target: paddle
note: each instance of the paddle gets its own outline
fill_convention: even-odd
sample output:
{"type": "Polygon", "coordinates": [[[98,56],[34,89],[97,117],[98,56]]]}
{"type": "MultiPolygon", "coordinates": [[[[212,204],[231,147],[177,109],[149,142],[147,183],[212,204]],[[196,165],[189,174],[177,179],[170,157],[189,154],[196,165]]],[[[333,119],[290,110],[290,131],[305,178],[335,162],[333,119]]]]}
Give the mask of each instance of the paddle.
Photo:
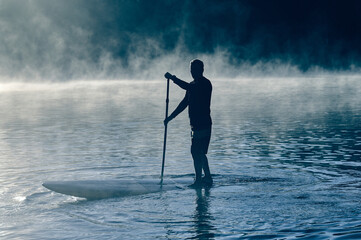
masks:
{"type": "MultiPolygon", "coordinates": [[[[162,186],[163,182],[164,166],[165,162],[166,144],[167,131],[167,127],[168,123],[166,123],[165,126],[164,136],[163,153],[162,165],[161,174],[161,179],[160,183],[162,186]]],[[[169,78],[167,78],[167,86],[166,101],[166,105],[165,120],[168,116],[168,112],[169,98],[169,78]]]]}

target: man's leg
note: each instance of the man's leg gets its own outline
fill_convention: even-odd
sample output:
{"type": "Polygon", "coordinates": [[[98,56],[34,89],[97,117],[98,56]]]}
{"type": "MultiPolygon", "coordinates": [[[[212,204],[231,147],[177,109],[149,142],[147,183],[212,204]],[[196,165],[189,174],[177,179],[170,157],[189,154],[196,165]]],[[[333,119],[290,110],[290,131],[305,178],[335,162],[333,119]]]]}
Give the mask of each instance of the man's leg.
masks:
{"type": "Polygon", "coordinates": [[[201,183],[202,182],[207,185],[212,185],[213,181],[210,172],[208,161],[206,154],[207,153],[210,139],[210,131],[206,130],[206,131],[199,132],[195,131],[192,134],[192,142],[191,151],[193,159],[196,177],[195,184],[201,183]],[[203,169],[205,176],[203,180],[202,179],[202,169],[203,169]]]}
{"type": "Polygon", "coordinates": [[[208,153],[208,149],[210,141],[211,135],[211,128],[206,130],[205,129],[205,134],[202,139],[202,166],[205,176],[202,180],[202,183],[207,186],[211,186],[213,183],[212,177],[210,171],[208,161],[208,159],[206,155],[208,153]]]}
{"type": "Polygon", "coordinates": [[[194,165],[195,173],[196,177],[195,182],[200,183],[202,178],[202,168],[203,162],[201,154],[197,153],[192,151],[192,156],[194,165]]]}
{"type": "Polygon", "coordinates": [[[189,187],[193,187],[196,188],[201,187],[202,176],[202,172],[203,162],[201,150],[201,140],[196,134],[198,133],[192,132],[192,139],[191,152],[193,160],[195,172],[195,182],[189,187]]]}
{"type": "Polygon", "coordinates": [[[207,187],[209,187],[213,185],[213,180],[209,169],[208,160],[205,154],[202,157],[202,165],[205,176],[206,177],[202,178],[202,184],[207,187]]]}
{"type": "Polygon", "coordinates": [[[207,156],[204,153],[202,156],[201,154],[202,162],[202,167],[206,178],[211,178],[211,175],[208,162],[207,156]]]}

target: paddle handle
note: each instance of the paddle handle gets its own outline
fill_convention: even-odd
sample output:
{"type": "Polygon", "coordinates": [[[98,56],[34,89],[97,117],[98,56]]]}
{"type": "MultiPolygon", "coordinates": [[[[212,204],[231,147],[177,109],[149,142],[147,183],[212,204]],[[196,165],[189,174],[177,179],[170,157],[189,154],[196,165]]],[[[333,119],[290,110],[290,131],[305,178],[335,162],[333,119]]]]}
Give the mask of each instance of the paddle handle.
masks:
{"type": "MultiPolygon", "coordinates": [[[[166,147],[167,133],[167,125],[169,124],[165,124],[164,138],[163,149],[162,167],[161,172],[161,182],[160,182],[162,185],[163,181],[164,170],[165,160],[166,147]]],[[[168,116],[168,112],[169,98],[169,84],[170,80],[168,77],[167,82],[167,88],[166,99],[166,103],[165,120],[168,116]]]]}

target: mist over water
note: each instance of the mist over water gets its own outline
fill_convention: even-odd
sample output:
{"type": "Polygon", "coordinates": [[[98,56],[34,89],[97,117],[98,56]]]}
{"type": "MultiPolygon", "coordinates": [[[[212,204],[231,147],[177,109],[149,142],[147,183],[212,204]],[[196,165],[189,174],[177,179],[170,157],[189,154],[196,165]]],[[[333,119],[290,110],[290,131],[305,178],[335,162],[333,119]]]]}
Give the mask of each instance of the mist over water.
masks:
{"type": "Polygon", "coordinates": [[[108,1],[86,0],[66,1],[44,0],[0,0],[0,69],[1,81],[21,80],[26,81],[39,81],[79,79],[155,79],[167,69],[179,68],[180,73],[186,74],[189,61],[194,58],[204,59],[209,72],[215,77],[235,77],[239,75],[293,75],[301,72],[334,71],[346,71],[357,72],[360,68],[360,17],[358,13],[361,7],[359,1],[351,0],[344,2],[323,0],[315,2],[310,0],[295,3],[286,0],[268,1],[236,1],[207,1],[203,0],[191,1],[148,1],[116,0],[108,1]]]}
{"type": "MultiPolygon", "coordinates": [[[[175,1],[122,0],[116,1],[79,0],[73,1],[39,0],[0,0],[0,203],[0,238],[9,239],[173,239],[177,238],[214,239],[242,238],[247,239],[360,239],[360,192],[361,127],[360,26],[360,1],[289,1],[285,0],[175,1]],[[57,180],[158,178],[160,173],[163,138],[166,82],[163,76],[166,70],[189,82],[189,62],[196,57],[205,62],[205,75],[213,83],[212,108],[213,130],[208,157],[216,185],[208,191],[183,190],[95,201],[88,201],[50,192],[41,186],[42,181],[57,180]]],[[[189,118],[184,112],[169,124],[165,178],[190,178],[194,172],[190,152],[189,118]]],[[[184,96],[184,91],[171,84],[170,95],[170,111],[174,109],[184,96]]]]}

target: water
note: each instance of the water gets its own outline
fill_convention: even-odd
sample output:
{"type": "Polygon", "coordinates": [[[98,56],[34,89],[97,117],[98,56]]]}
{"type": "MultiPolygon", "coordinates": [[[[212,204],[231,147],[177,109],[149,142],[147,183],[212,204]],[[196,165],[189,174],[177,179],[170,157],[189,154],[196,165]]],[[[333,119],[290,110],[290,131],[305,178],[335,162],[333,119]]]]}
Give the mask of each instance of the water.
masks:
{"type": "MultiPolygon", "coordinates": [[[[361,76],[325,76],[302,78],[213,80],[212,115],[214,122],[209,158],[212,171],[215,175],[215,186],[209,190],[179,190],[128,197],[89,201],[51,192],[40,186],[43,181],[54,180],[136,178],[156,178],[160,176],[163,137],[163,121],[165,105],[165,81],[102,81],[36,84],[0,83],[0,239],[230,239],[361,239],[361,233],[361,182],[361,76]]],[[[183,113],[170,123],[165,172],[167,178],[189,178],[194,171],[189,151],[190,137],[187,114],[183,113]]],[[[182,91],[172,84],[170,110],[174,109],[183,96],[182,91]]]]}

